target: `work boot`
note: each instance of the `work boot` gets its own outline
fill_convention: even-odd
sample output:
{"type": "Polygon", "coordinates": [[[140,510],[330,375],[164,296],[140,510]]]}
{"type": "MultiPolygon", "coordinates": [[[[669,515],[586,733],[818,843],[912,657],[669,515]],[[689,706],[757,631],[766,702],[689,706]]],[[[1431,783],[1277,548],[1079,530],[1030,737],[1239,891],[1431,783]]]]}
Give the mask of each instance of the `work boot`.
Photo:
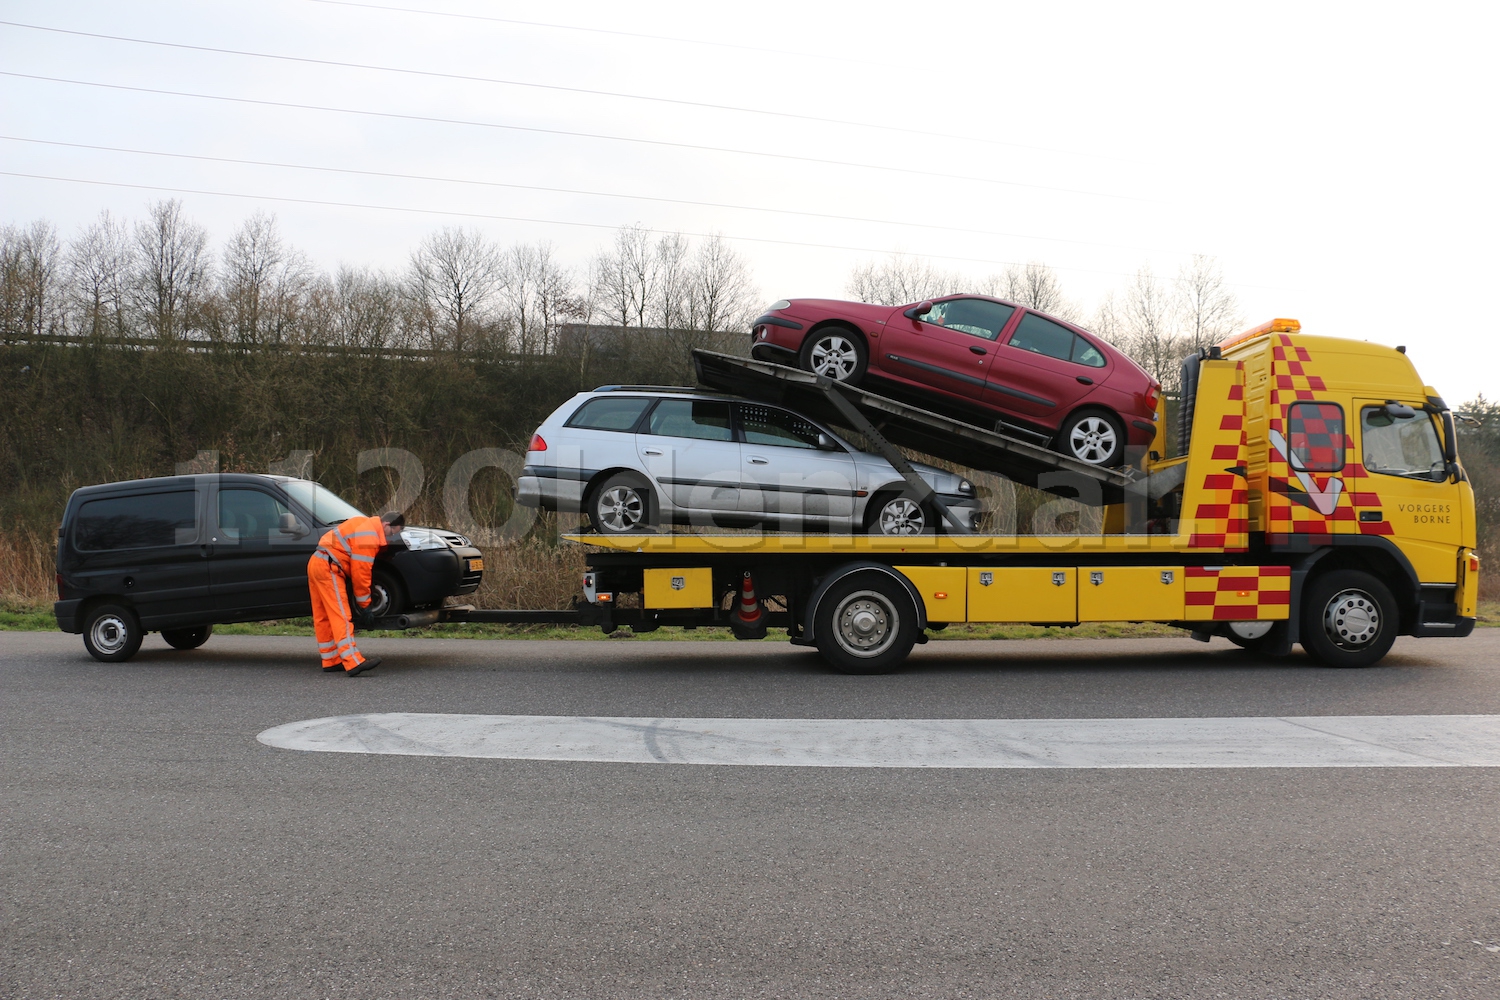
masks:
{"type": "Polygon", "coordinates": [[[325,665],[321,667],[322,672],[328,673],[345,670],[342,663],[338,661],[334,661],[329,665],[325,665]]]}
{"type": "Polygon", "coordinates": [[[358,665],[353,668],[346,671],[347,676],[353,677],[372,669],[379,665],[383,661],[378,657],[371,657],[365,659],[358,665]]]}

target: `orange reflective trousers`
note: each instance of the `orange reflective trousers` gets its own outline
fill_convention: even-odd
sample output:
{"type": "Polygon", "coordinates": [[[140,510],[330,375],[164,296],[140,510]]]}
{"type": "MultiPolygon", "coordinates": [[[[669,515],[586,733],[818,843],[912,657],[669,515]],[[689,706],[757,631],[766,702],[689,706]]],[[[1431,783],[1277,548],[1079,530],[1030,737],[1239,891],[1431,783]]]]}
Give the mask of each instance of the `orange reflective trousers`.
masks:
{"type": "Polygon", "coordinates": [[[307,566],[315,632],[323,667],[329,668],[341,661],[345,671],[353,670],[365,660],[355,644],[351,610],[348,603],[348,586],[352,583],[355,601],[362,607],[367,607],[371,599],[371,585],[375,556],[385,541],[384,524],[376,517],[357,517],[345,521],[325,534],[307,566]]]}

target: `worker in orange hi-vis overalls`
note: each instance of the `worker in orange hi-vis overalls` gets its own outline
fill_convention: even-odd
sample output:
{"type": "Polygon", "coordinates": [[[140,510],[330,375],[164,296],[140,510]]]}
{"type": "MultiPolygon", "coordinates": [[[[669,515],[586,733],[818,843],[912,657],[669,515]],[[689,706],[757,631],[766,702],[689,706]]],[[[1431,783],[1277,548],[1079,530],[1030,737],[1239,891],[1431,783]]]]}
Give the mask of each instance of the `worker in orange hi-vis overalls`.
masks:
{"type": "Polygon", "coordinates": [[[309,586],[312,600],[314,626],[325,673],[342,669],[347,676],[354,676],[374,668],[381,662],[379,658],[367,658],[360,653],[354,641],[353,617],[367,618],[375,558],[381,547],[398,539],[405,518],[399,513],[388,513],[379,517],[356,517],[345,520],[323,535],[308,565],[309,586]],[[350,583],[358,610],[351,609],[348,599],[350,583]]]}

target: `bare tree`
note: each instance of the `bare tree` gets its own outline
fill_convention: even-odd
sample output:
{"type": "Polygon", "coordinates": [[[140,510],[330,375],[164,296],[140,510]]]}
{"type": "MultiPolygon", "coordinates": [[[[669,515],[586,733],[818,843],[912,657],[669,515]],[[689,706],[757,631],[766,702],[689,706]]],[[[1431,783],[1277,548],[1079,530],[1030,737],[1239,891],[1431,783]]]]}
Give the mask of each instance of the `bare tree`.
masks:
{"type": "Polygon", "coordinates": [[[291,338],[303,298],[307,292],[312,270],[303,255],[285,244],[274,216],[256,211],[231,238],[224,248],[221,282],[228,331],[234,339],[245,344],[279,344],[291,338]]]}
{"type": "Polygon", "coordinates": [[[478,345],[485,339],[486,327],[503,271],[500,255],[496,248],[478,232],[457,228],[446,228],[426,238],[410,258],[410,288],[433,348],[448,347],[459,352],[478,345]]]}
{"type": "Polygon", "coordinates": [[[1174,330],[1172,305],[1168,291],[1154,275],[1149,265],[1143,263],[1125,293],[1120,312],[1126,349],[1143,368],[1169,390],[1176,390],[1179,379],[1179,363],[1186,348],[1183,338],[1174,330]]]}
{"type": "Polygon", "coordinates": [[[1236,330],[1242,323],[1236,298],[1225,284],[1220,266],[1215,258],[1203,255],[1196,255],[1180,268],[1176,282],[1177,306],[1184,335],[1191,349],[1196,350],[1222,340],[1236,330]]]}
{"type": "Polygon", "coordinates": [[[554,347],[558,326],[563,317],[573,315],[573,275],[557,263],[553,246],[546,241],[533,244],[516,243],[502,254],[502,275],[500,293],[505,313],[504,321],[515,337],[515,348],[523,354],[545,353],[554,347]]]}
{"type": "Polygon", "coordinates": [[[112,217],[108,211],[103,211],[95,222],[87,227],[70,244],[68,250],[69,282],[72,310],[81,333],[98,338],[105,335],[122,336],[126,333],[126,297],[131,257],[129,242],[124,226],[112,217]]]}
{"type": "Polygon", "coordinates": [[[670,331],[681,331],[689,329],[689,304],[692,288],[689,240],[677,233],[666,233],[658,239],[653,250],[656,276],[654,301],[651,310],[651,318],[654,325],[670,331]]]}
{"type": "Polygon", "coordinates": [[[703,240],[694,252],[691,270],[688,325],[697,330],[712,332],[743,330],[754,316],[757,292],[748,263],[721,235],[714,233],[703,240]]]}
{"type": "Polygon", "coordinates": [[[1001,297],[1039,311],[1070,320],[1074,311],[1063,290],[1061,283],[1056,274],[1048,265],[1038,261],[1031,261],[1024,265],[1011,265],[1003,274],[1003,291],[1001,297]]]}
{"type": "Polygon", "coordinates": [[[33,336],[54,332],[61,326],[63,301],[60,291],[61,247],[52,224],[39,220],[23,228],[7,226],[0,230],[0,320],[7,340],[17,336],[33,336]]]}
{"type": "Polygon", "coordinates": [[[960,275],[935,268],[929,260],[893,253],[883,262],[866,262],[855,267],[846,286],[847,291],[859,301],[883,305],[897,305],[961,291],[963,286],[974,284],[960,275]]]}
{"type": "Polygon", "coordinates": [[[173,200],[155,202],[150,208],[148,219],[135,226],[132,298],[147,327],[164,344],[185,338],[193,319],[192,311],[205,290],[210,274],[206,231],[183,217],[181,202],[173,200]]]}

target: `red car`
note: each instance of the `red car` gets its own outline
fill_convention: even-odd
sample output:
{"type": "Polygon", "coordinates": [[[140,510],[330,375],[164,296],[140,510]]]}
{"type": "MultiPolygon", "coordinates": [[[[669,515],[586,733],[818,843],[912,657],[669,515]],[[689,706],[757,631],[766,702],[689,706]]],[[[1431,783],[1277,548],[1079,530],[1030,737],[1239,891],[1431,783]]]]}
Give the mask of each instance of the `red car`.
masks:
{"type": "Polygon", "coordinates": [[[975,422],[995,423],[998,430],[1042,441],[1059,452],[1092,464],[1116,466],[1124,462],[1126,447],[1145,448],[1155,436],[1160,384],[1122,353],[1085,330],[1016,304],[982,296],[958,295],[896,307],[817,299],[780,300],[752,324],[752,357],[799,368],[852,384],[880,380],[879,391],[920,396],[929,407],[934,395],[975,422]]]}

